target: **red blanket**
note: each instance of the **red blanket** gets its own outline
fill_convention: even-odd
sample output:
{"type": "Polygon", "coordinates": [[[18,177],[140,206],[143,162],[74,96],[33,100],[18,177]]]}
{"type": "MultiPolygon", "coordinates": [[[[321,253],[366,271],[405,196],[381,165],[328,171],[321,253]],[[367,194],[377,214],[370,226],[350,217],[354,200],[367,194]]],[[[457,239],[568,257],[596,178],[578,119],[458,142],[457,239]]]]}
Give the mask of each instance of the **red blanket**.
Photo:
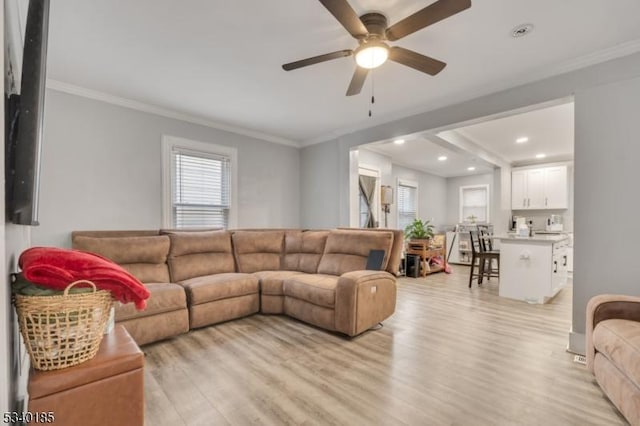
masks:
{"type": "Polygon", "coordinates": [[[115,299],[123,303],[134,302],[137,309],[142,311],[146,306],[146,300],[151,294],[140,281],[120,266],[110,260],[96,254],[82,251],[48,247],[34,247],[24,251],[19,258],[19,265],[25,278],[29,281],[53,289],[62,290],[74,281],[84,279],[94,282],[97,288],[110,291],[115,299]]]}

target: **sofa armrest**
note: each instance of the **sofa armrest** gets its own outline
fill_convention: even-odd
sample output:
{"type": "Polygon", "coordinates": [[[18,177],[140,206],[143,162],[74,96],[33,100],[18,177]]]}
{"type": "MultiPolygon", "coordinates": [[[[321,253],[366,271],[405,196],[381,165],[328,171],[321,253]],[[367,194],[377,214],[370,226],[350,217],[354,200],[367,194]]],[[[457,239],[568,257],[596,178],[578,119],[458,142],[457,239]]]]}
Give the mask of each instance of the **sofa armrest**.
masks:
{"type": "Polygon", "coordinates": [[[336,330],[350,336],[354,336],[363,332],[387,318],[395,311],[396,297],[396,278],[388,272],[382,271],[361,270],[349,272],[340,276],[336,290],[335,313],[335,322],[336,330]]]}
{"type": "Polygon", "coordinates": [[[586,316],[586,347],[587,367],[593,373],[593,363],[595,355],[595,350],[593,342],[593,332],[597,324],[602,321],[609,319],[626,319],[640,322],[640,297],[633,296],[604,294],[596,296],[590,299],[587,305],[586,316]]]}

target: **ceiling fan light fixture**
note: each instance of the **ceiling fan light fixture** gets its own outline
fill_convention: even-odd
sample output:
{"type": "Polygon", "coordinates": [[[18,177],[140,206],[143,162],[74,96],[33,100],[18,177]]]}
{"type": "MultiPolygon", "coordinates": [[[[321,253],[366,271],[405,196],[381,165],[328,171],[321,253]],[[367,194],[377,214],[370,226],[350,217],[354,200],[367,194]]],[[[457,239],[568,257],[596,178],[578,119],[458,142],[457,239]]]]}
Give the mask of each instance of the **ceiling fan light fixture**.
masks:
{"type": "Polygon", "coordinates": [[[379,42],[367,42],[369,43],[364,43],[355,51],[355,59],[358,66],[368,69],[373,69],[378,67],[385,63],[388,58],[389,52],[389,48],[385,43],[379,42]]]}

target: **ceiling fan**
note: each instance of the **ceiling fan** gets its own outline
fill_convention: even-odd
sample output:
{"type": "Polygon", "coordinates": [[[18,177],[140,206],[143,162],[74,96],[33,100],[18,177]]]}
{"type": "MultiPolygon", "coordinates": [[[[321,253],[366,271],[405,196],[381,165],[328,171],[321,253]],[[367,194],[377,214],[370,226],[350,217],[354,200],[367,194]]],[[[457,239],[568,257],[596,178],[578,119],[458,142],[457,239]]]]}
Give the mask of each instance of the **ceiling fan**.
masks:
{"type": "Polygon", "coordinates": [[[404,48],[396,46],[391,47],[384,41],[396,41],[415,32],[469,8],[472,0],[439,0],[389,27],[385,16],[380,13],[367,13],[359,17],[346,0],[319,0],[350,34],[358,40],[359,46],[353,50],[342,50],[297,61],[282,65],[285,72],[311,65],[331,60],[354,55],[357,66],[346,93],[347,96],[352,96],[360,93],[370,69],[376,68],[383,64],[388,59],[431,75],[436,75],[445,67],[446,63],[404,48]]]}

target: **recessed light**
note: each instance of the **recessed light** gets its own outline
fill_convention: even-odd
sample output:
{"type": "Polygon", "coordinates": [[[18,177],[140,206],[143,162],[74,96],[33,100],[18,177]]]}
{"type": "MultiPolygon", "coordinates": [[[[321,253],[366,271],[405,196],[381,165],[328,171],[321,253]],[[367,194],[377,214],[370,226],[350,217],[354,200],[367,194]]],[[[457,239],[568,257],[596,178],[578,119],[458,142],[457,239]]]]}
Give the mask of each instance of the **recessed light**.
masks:
{"type": "Polygon", "coordinates": [[[439,156],[438,159],[438,161],[445,161],[447,160],[447,156],[441,155],[443,156],[439,156]]]}
{"type": "Polygon", "coordinates": [[[395,141],[394,139],[394,144],[399,145],[401,145],[405,143],[405,140],[403,139],[396,139],[395,141]]]}
{"type": "Polygon", "coordinates": [[[476,168],[472,166],[473,167],[468,167],[467,170],[470,171],[475,171],[476,169],[476,168]]]}
{"type": "Polygon", "coordinates": [[[527,137],[520,137],[516,139],[516,143],[520,144],[525,143],[529,141],[529,138],[527,137]]]}
{"type": "Polygon", "coordinates": [[[546,154],[542,153],[539,153],[538,155],[537,153],[535,157],[539,159],[541,159],[546,157],[546,154]]]}

